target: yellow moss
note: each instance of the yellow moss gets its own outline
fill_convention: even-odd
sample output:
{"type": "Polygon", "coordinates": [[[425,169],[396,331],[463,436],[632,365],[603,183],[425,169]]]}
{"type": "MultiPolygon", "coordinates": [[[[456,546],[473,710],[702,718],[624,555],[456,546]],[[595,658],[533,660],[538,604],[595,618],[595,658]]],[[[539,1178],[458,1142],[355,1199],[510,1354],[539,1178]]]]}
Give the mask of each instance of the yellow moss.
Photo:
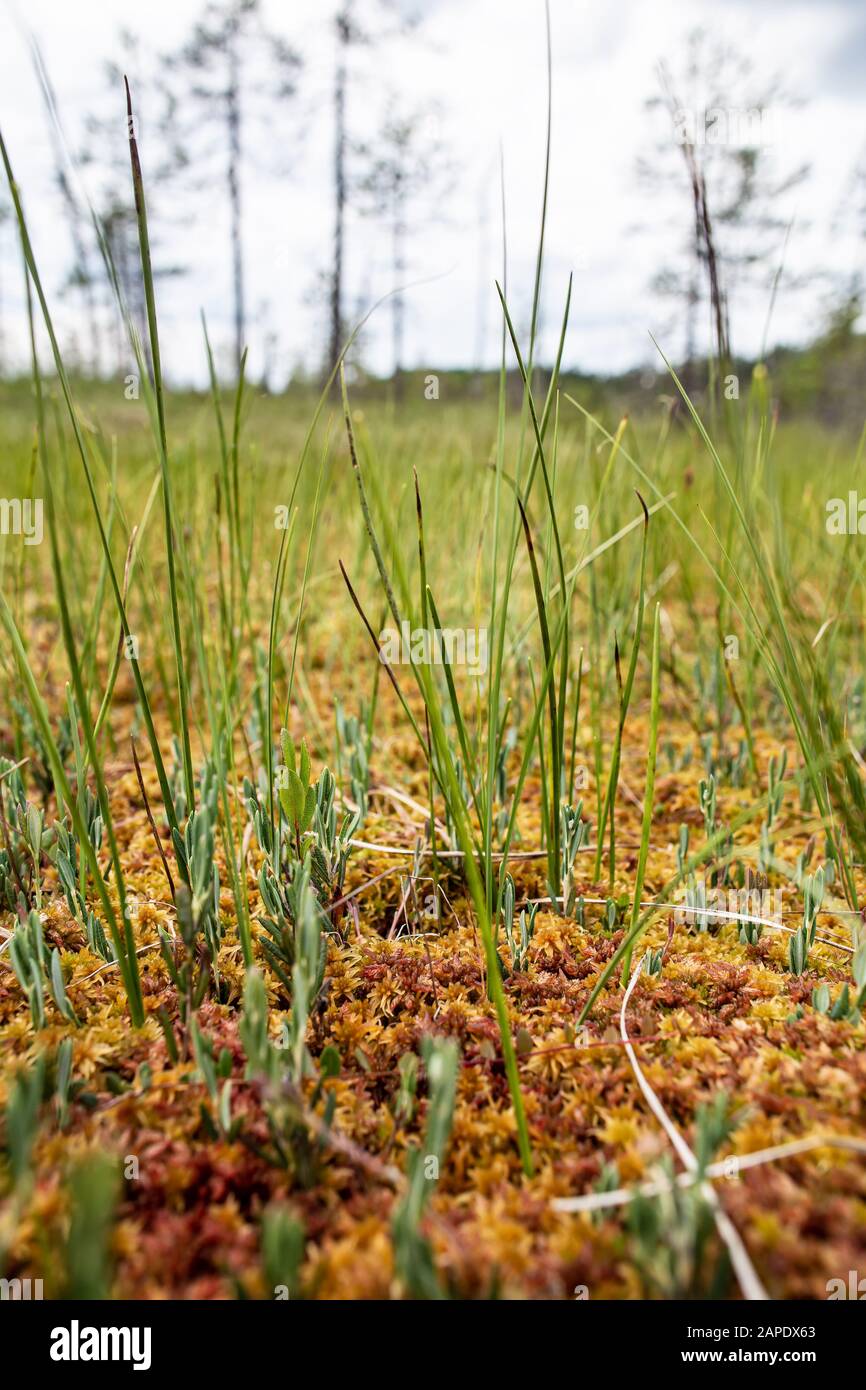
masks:
{"type": "Polygon", "coordinates": [[[632,1114],[614,1114],[607,1117],[602,1125],[596,1128],[595,1135],[603,1143],[616,1146],[625,1146],[634,1142],[637,1134],[637,1125],[632,1114]]]}

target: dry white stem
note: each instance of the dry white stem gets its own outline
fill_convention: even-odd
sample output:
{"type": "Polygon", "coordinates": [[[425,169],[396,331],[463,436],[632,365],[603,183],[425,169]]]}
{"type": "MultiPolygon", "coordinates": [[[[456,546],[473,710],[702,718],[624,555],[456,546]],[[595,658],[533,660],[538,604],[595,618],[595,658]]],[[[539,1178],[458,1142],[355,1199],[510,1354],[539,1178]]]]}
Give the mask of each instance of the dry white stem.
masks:
{"type": "MultiPolygon", "coordinates": [[[[651,1111],[665,1132],[685,1168],[695,1175],[699,1170],[698,1160],[668,1115],[644,1074],[628,1035],[626,1013],[631,996],[643,967],[643,956],[635,968],[623,999],[620,1015],[620,1030],[628,1058],[638,1084],[651,1111]]],[[[744,1297],[749,1301],[767,1300],[768,1296],[752,1263],[741,1237],[722,1206],[710,1182],[701,1178],[701,1192],[712,1208],[718,1232],[728,1251],[734,1272],[744,1297]]]]}

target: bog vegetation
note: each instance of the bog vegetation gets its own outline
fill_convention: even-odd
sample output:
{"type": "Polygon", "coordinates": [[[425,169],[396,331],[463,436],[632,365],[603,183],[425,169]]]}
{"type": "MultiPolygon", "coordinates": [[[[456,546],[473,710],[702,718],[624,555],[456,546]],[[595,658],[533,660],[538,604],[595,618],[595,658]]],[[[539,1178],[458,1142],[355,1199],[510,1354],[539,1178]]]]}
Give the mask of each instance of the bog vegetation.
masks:
{"type": "MultiPolygon", "coordinates": [[[[1,146],[23,256],[33,348],[31,382],[3,387],[4,491],[44,502],[44,545],[3,542],[0,811],[0,1031],[3,1041],[0,1273],[43,1280],[51,1296],[461,1297],[816,1296],[862,1258],[864,1022],[866,1008],[863,565],[856,525],[840,535],[825,524],[827,498],[847,498],[864,450],[856,429],[778,413],[772,371],[731,362],[723,332],[699,390],[659,354],[667,387],[627,419],[559,375],[572,289],[562,285],[560,349],[552,369],[535,361],[544,218],[530,327],[519,332],[501,287],[502,367],[495,390],[473,401],[444,375],[435,400],[409,377],[399,400],[355,391],[345,367],[350,334],[320,391],[270,398],[246,384],[243,353],[236,387],[221,384],[203,322],[210,396],[177,396],[164,386],[142,162],[127,90],[144,330],[115,278],[142,398],[68,372],[30,236],[18,169],[1,146]],[[47,373],[35,347],[45,334],[52,353],[47,373]]],[[[110,275],[113,247],[93,223],[110,275]]]]}

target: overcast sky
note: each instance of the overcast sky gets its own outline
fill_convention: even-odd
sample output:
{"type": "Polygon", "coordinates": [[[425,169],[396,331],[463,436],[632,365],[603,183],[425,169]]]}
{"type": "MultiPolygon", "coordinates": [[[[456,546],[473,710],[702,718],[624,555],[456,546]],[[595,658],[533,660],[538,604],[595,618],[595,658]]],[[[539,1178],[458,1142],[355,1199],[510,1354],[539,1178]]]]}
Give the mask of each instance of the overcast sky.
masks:
{"type": "MultiPolygon", "coordinates": [[[[859,0],[727,0],[553,0],[553,139],[543,307],[544,343],[551,348],[570,270],[575,277],[566,362],[591,371],[611,371],[654,361],[650,330],[676,355],[683,332],[649,286],[654,272],[670,261],[683,215],[676,195],[649,194],[635,178],[636,157],[652,150],[654,127],[644,103],[657,89],[654,67],[663,56],[675,67],[689,29],[702,23],[749,53],[766,79],[782,71],[787,89],[803,103],[774,124],[767,139],[780,171],[809,161],[812,176],[774,211],[793,225],[771,331],[772,341],[803,341],[819,328],[829,288],[825,278],[795,290],[792,277],[817,270],[850,275],[862,264],[864,246],[844,218],[852,171],[866,144],[866,6],[859,0]]],[[[422,196],[410,217],[406,307],[407,365],[468,365],[497,359],[499,313],[493,278],[501,278],[500,148],[504,159],[509,293],[520,325],[526,325],[541,202],[546,108],[546,60],[543,0],[427,0],[421,27],[409,38],[386,37],[355,55],[350,78],[348,118],[359,139],[371,139],[390,93],[406,106],[435,105],[427,139],[447,147],[453,172],[446,194],[422,196]]],[[[250,367],[259,372],[270,336],[277,382],[300,363],[313,368],[321,359],[327,326],[320,279],[328,271],[333,222],[331,180],[333,129],[329,97],[334,67],[333,0],[263,0],[266,24],[303,53],[305,64],[296,101],[267,106],[263,60],[253,60],[243,189],[250,367]]],[[[0,0],[0,121],[26,202],[38,258],[65,338],[82,331],[76,295],[61,292],[70,261],[69,234],[54,184],[48,126],[28,50],[28,30],[40,41],[71,149],[80,148],[85,114],[118,112],[118,137],[123,131],[122,93],[107,90],[102,65],[116,56],[119,27],[133,27],[142,41],[141,71],[147,72],[149,52],[176,48],[202,10],[198,0],[151,0],[139,8],[106,0],[0,0]]],[[[227,213],[218,158],[199,167],[203,178],[150,186],[159,258],[187,272],[159,283],[164,360],[175,381],[201,381],[204,369],[198,311],[203,307],[223,361],[231,338],[231,286],[227,213]]],[[[347,310],[364,308],[394,287],[389,238],[383,223],[353,214],[348,225],[347,310]]],[[[6,355],[24,360],[20,279],[9,223],[2,230],[2,298],[6,355]]],[[[734,348],[757,352],[767,316],[768,292],[763,286],[738,293],[731,305],[734,348]]],[[[364,341],[365,360],[375,371],[391,369],[390,318],[388,308],[376,310],[364,341]]],[[[160,163],[159,139],[142,123],[144,177],[160,163]]],[[[376,0],[357,0],[359,12],[377,14],[376,0]]],[[[93,170],[82,181],[95,192],[93,170]]]]}

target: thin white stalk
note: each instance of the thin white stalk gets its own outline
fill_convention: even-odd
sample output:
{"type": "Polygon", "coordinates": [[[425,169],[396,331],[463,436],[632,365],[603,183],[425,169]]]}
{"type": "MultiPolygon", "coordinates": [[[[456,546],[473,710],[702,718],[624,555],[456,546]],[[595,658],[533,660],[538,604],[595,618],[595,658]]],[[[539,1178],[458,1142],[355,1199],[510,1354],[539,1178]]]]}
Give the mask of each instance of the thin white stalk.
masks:
{"type": "MultiPolygon", "coordinates": [[[[837,1148],[866,1155],[866,1141],[852,1136],[831,1136],[811,1135],[740,1155],[732,1155],[708,1165],[703,1176],[707,1178],[730,1178],[731,1160],[735,1160],[737,1175],[742,1171],[813,1151],[818,1148],[837,1148]]],[[[592,1212],[629,1204],[637,1194],[648,1197],[660,1196],[675,1187],[688,1188],[698,1181],[693,1171],[687,1171],[676,1175],[672,1182],[662,1179],[655,1179],[630,1188],[620,1188],[607,1192],[595,1192],[572,1197],[552,1199],[552,1209],[562,1213],[592,1212]]]]}
{"type": "MultiPolygon", "coordinates": [[[[699,1173],[699,1164],[696,1156],[670,1118],[646,1078],[638,1060],[628,1034],[626,1014],[631,996],[642,970],[645,957],[641,957],[634,969],[622,1002],[620,1014],[620,1030],[630,1064],[642,1093],[651,1111],[663,1129],[685,1168],[692,1173],[699,1173]]],[[[721,1204],[709,1180],[701,1179],[701,1193],[712,1209],[718,1232],[728,1251],[733,1269],[743,1295],[748,1301],[761,1301],[769,1299],[741,1238],[721,1204]]]]}

